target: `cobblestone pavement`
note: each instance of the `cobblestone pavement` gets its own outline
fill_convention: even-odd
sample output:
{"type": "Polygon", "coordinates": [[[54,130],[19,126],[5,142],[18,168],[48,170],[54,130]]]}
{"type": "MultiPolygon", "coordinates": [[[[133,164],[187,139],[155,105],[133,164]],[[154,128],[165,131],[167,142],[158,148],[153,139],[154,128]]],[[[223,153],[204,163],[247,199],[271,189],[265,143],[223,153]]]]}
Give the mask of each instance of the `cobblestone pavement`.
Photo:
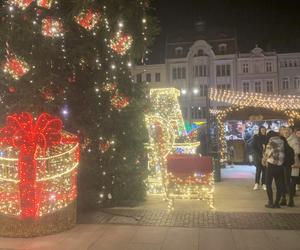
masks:
{"type": "Polygon", "coordinates": [[[242,212],[209,212],[177,211],[169,212],[165,210],[149,210],[127,209],[105,209],[103,210],[79,215],[78,220],[78,224],[119,224],[132,225],[155,226],[180,227],[193,228],[216,228],[239,229],[257,229],[266,230],[270,229],[285,230],[300,230],[300,214],[294,213],[287,214],[279,213],[264,213],[242,212]]]}

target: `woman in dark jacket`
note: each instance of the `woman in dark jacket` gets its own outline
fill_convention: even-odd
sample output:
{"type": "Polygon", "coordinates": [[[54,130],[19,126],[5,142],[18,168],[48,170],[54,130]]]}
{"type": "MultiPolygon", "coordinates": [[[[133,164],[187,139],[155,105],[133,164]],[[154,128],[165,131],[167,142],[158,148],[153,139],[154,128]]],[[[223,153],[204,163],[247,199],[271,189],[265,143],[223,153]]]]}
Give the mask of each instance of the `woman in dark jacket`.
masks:
{"type": "Polygon", "coordinates": [[[256,135],[254,135],[252,144],[253,152],[254,163],[256,167],[255,184],[253,189],[258,191],[260,182],[264,190],[266,190],[265,179],[265,166],[262,165],[262,160],[264,147],[266,146],[266,128],[262,125],[259,129],[259,133],[256,135]]]}

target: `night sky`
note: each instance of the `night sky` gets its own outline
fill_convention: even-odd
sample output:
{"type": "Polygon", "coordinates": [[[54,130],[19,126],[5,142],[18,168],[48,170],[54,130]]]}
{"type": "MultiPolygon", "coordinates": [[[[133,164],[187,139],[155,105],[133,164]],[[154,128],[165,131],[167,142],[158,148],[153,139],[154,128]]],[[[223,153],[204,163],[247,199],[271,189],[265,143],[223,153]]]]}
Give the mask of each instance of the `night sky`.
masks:
{"type": "Polygon", "coordinates": [[[216,27],[220,28],[225,27],[236,29],[238,38],[239,51],[243,52],[247,52],[257,44],[265,50],[276,50],[281,52],[300,51],[300,0],[241,0],[237,1],[231,0],[185,0],[181,1],[159,0],[154,0],[152,5],[155,9],[151,12],[159,19],[161,27],[161,33],[157,38],[155,44],[152,49],[153,51],[153,59],[164,53],[163,52],[166,36],[179,30],[192,29],[195,22],[200,19],[206,21],[208,27],[216,27]]]}

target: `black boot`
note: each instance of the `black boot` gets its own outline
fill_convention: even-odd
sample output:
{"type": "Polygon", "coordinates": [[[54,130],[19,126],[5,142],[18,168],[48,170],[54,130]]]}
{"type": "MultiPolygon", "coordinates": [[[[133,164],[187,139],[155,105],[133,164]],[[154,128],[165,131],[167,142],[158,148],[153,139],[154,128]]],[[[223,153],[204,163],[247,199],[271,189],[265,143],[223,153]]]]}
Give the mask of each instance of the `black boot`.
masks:
{"type": "Polygon", "coordinates": [[[289,202],[287,206],[292,207],[294,207],[295,206],[293,197],[290,197],[289,200],[289,202]]]}
{"type": "Polygon", "coordinates": [[[282,196],[281,200],[279,204],[279,205],[284,206],[288,205],[287,204],[286,196],[282,196]]]}
{"type": "Polygon", "coordinates": [[[267,208],[274,208],[274,206],[273,202],[269,201],[265,206],[267,208]]]}

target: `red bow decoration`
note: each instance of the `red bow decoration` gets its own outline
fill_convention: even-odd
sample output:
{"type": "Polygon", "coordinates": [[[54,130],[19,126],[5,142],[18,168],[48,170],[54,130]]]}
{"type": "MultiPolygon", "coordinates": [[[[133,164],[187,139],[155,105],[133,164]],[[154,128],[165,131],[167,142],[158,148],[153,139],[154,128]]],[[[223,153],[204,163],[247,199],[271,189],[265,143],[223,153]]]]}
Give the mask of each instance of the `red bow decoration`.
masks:
{"type": "Polygon", "coordinates": [[[14,114],[7,117],[6,126],[0,130],[0,140],[1,144],[5,144],[19,149],[18,170],[20,182],[19,185],[20,195],[21,217],[23,218],[34,218],[38,216],[38,212],[40,199],[36,181],[37,168],[36,159],[39,148],[44,155],[47,148],[59,144],[62,138],[61,133],[63,124],[61,120],[46,113],[41,114],[35,122],[30,113],[21,113],[19,114],[14,114]]]}

